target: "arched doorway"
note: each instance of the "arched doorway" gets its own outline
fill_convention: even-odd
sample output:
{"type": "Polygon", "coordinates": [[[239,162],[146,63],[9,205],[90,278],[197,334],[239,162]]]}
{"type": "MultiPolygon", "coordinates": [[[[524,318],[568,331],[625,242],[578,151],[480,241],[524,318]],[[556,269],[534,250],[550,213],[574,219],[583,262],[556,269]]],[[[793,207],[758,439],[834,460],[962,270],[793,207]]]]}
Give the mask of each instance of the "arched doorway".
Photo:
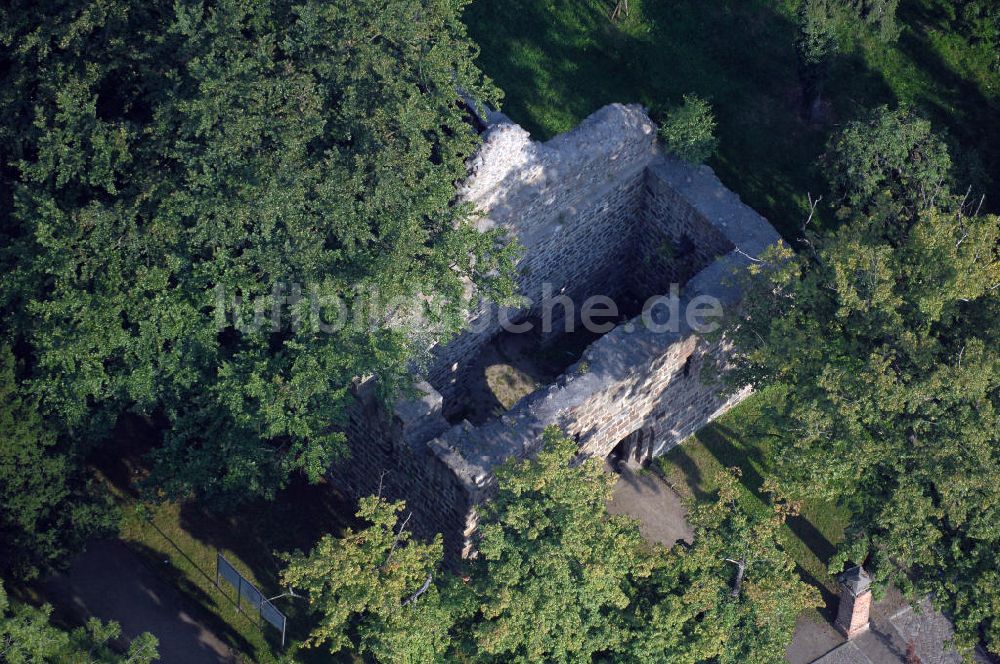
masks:
{"type": "Polygon", "coordinates": [[[617,443],[607,457],[608,464],[617,471],[619,464],[623,463],[633,466],[642,466],[648,463],[651,455],[652,444],[652,437],[646,429],[640,428],[627,435],[617,443]]]}

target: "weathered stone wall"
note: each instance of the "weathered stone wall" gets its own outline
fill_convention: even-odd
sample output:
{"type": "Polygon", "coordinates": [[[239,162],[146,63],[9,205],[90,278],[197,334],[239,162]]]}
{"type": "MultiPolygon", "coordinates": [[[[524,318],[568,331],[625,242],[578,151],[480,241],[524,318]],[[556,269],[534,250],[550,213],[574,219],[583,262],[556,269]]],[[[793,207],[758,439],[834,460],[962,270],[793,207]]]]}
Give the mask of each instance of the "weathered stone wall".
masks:
{"type": "Polygon", "coordinates": [[[676,326],[662,327],[671,311],[657,307],[648,326],[638,316],[597,339],[558,380],[519,401],[507,414],[477,427],[465,422],[451,427],[442,416],[442,399],[461,394],[461,365],[498,331],[492,327],[464,335],[438,351],[421,399],[401,403],[389,414],[363,391],[347,432],[354,457],[332,471],[332,478],[356,497],[376,493],[407,500],[415,533],[443,532],[451,559],[470,552],[476,520],[474,507],[494,490],[493,470],[508,458],[522,458],[536,451],[544,427],[557,425],[580,442],[582,453],[604,457],[624,438],[640,431],[644,456],[658,456],[743,399],[747,391],[723,395],[720,386],[702,378],[705,361],[725,358],[725,341],[710,342],[694,331],[684,315],[687,305],[709,298],[725,307],[738,306],[741,291],[731,277],[779,237],[770,225],[722,185],[709,168],[691,166],[658,154],[651,123],[639,107],[614,106],[600,110],[573,132],[543,144],[533,143],[519,126],[494,126],[475,162],[463,195],[484,210],[483,227],[499,224],[511,230],[527,249],[521,264],[523,292],[537,301],[544,281],[578,298],[597,293],[615,296],[624,291],[646,295],[663,292],[671,281],[684,281],[676,326]]]}
{"type": "MultiPolygon", "coordinates": [[[[504,227],[525,249],[518,267],[520,274],[519,291],[532,305],[507,313],[511,321],[537,315],[546,283],[552,292],[581,300],[594,293],[617,297],[630,284],[623,274],[634,261],[631,231],[640,219],[646,167],[657,156],[654,126],[639,106],[610,105],[600,110],[572,131],[544,143],[532,142],[527,132],[519,126],[505,123],[493,126],[485,134],[481,148],[470,165],[470,177],[461,190],[461,198],[485,213],[478,223],[481,229],[504,227]]],[[[470,318],[470,331],[435,350],[434,359],[426,371],[427,379],[449,400],[458,397],[463,389],[463,368],[471,357],[501,329],[495,310],[487,305],[470,318]]]]}
{"type": "Polygon", "coordinates": [[[406,500],[408,512],[413,512],[407,526],[420,537],[429,538],[441,531],[449,542],[461,541],[464,529],[463,520],[469,515],[473,505],[460,477],[456,475],[451,467],[440,462],[427,446],[427,441],[444,432],[450,426],[441,415],[442,398],[428,383],[420,382],[415,387],[421,397],[401,401],[390,411],[376,398],[373,381],[369,379],[355,386],[355,403],[348,413],[346,432],[352,456],[330,469],[329,477],[338,488],[355,498],[378,494],[390,500],[406,500]]]}
{"type": "Polygon", "coordinates": [[[665,293],[671,283],[683,284],[709,263],[734,248],[726,236],[699,212],[697,208],[651,169],[646,170],[644,198],[640,219],[633,233],[634,254],[642,257],[628,274],[632,290],[636,292],[665,293]]]}

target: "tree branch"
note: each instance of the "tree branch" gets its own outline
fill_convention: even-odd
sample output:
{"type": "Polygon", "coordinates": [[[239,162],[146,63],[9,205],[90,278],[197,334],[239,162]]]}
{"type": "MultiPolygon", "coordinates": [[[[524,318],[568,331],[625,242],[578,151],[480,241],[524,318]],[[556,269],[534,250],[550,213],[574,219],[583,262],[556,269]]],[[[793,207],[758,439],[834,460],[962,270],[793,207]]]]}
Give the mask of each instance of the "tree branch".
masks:
{"type": "Polygon", "coordinates": [[[737,572],[731,593],[732,598],[738,597],[740,593],[741,587],[745,572],[746,564],[746,559],[742,558],[735,560],[727,558],[726,562],[737,565],[737,572]]]}
{"type": "Polygon", "coordinates": [[[402,603],[404,607],[413,603],[423,594],[429,589],[433,578],[433,574],[429,573],[427,578],[419,589],[412,595],[402,603]]]}
{"type": "Polygon", "coordinates": [[[384,569],[389,564],[390,560],[400,541],[402,533],[403,533],[409,520],[412,515],[412,511],[408,513],[406,518],[400,526],[398,530],[394,541],[381,568],[384,569]]]}

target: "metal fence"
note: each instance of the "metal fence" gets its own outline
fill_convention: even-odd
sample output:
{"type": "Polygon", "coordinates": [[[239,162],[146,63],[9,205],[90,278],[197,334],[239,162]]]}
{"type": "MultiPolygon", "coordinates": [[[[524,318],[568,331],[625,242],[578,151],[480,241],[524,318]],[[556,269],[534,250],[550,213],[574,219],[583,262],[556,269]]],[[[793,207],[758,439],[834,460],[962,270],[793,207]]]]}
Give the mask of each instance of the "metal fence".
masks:
{"type": "Polygon", "coordinates": [[[281,631],[281,644],[284,648],[287,622],[286,616],[275,608],[272,603],[227,560],[221,553],[217,552],[216,584],[221,590],[220,579],[225,581],[233,587],[236,592],[235,603],[237,610],[242,610],[242,600],[248,601],[256,610],[259,627],[265,621],[281,631]]]}

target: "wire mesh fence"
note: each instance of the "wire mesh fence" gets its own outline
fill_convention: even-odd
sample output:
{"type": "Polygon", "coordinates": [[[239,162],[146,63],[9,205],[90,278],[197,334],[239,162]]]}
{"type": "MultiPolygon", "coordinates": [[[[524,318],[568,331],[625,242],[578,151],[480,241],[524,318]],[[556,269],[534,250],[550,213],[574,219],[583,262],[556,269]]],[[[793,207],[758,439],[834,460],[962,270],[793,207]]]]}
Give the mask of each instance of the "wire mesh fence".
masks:
{"type": "Polygon", "coordinates": [[[220,581],[224,581],[233,587],[235,594],[234,602],[238,610],[242,611],[244,601],[252,606],[257,616],[258,626],[262,626],[264,622],[273,626],[281,632],[281,646],[284,648],[287,623],[287,618],[276,607],[219,552],[217,552],[216,567],[216,585],[222,590],[220,581]]]}

